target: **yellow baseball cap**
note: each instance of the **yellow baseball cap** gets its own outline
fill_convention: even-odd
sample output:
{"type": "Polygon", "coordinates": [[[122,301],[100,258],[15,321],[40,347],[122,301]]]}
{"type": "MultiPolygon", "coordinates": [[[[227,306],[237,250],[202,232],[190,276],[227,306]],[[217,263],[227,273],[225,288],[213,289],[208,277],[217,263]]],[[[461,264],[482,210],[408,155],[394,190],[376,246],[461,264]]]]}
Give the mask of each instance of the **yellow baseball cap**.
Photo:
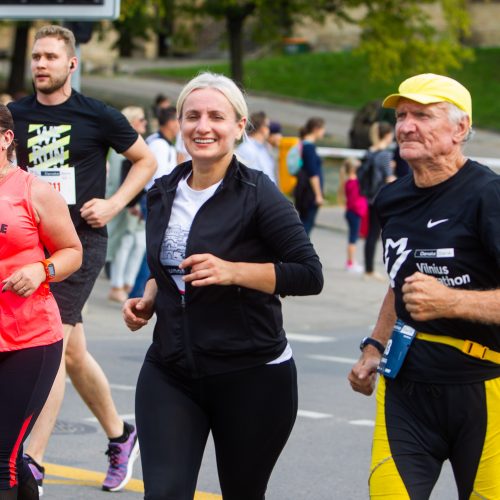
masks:
{"type": "Polygon", "coordinates": [[[382,106],[386,108],[396,108],[400,98],[406,98],[422,104],[428,104],[446,101],[455,105],[460,109],[467,113],[472,125],[472,107],[471,96],[469,92],[462,84],[451,78],[445,76],[429,73],[414,76],[403,81],[399,87],[399,93],[389,95],[383,102],[382,106]]]}

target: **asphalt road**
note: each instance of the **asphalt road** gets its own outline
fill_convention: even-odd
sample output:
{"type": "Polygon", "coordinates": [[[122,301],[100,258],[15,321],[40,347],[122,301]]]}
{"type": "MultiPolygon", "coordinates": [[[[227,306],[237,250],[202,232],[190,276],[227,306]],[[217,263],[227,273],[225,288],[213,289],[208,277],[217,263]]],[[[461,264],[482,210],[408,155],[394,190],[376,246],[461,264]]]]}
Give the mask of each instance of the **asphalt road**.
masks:
{"type": "MultiPolygon", "coordinates": [[[[316,228],[311,236],[323,263],[326,282],[323,294],[314,297],[284,299],[285,323],[299,371],[299,415],[290,439],[270,481],[266,500],[359,500],[367,498],[367,484],[375,399],[352,393],[346,380],[347,373],[358,354],[359,339],[370,331],[387,285],[376,281],[365,281],[358,275],[347,274],[343,269],[345,250],[345,234],[325,228],[316,228]]],[[[68,381],[66,398],[45,458],[48,472],[44,498],[62,500],[109,498],[110,494],[100,490],[101,477],[106,468],[106,442],[104,434],[68,381]]],[[[120,414],[132,422],[134,417],[134,388],[143,357],[151,338],[150,325],[139,334],[128,332],[121,321],[120,306],[107,301],[108,281],[100,277],[89,302],[84,319],[90,350],[102,366],[110,381],[115,402],[120,414]]],[[[213,448],[209,443],[201,469],[196,500],[220,500],[213,448]]],[[[433,499],[452,500],[456,495],[450,471],[446,468],[436,488],[433,499]]],[[[138,460],[129,488],[118,495],[121,500],[142,498],[141,466],[138,460]]],[[[378,269],[382,271],[380,248],[378,269]]],[[[326,211],[323,219],[328,219],[331,215],[326,211]]]]}

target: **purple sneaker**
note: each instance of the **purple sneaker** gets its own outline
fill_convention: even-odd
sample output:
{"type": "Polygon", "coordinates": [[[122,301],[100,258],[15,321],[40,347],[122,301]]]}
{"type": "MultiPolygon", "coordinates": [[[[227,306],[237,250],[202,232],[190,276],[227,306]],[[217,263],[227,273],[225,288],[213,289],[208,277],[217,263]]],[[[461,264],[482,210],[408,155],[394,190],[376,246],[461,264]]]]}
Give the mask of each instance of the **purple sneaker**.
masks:
{"type": "Polygon", "coordinates": [[[115,492],[123,489],[130,479],[133,471],[133,465],[139,454],[139,445],[137,437],[137,432],[134,427],[127,440],[123,443],[109,442],[108,449],[104,454],[108,455],[109,465],[106,477],[101,488],[105,491],[115,492]]]}
{"type": "Polygon", "coordinates": [[[43,482],[45,474],[45,468],[39,464],[27,454],[23,454],[23,459],[28,465],[38,486],[39,497],[43,496],[43,482]]]}

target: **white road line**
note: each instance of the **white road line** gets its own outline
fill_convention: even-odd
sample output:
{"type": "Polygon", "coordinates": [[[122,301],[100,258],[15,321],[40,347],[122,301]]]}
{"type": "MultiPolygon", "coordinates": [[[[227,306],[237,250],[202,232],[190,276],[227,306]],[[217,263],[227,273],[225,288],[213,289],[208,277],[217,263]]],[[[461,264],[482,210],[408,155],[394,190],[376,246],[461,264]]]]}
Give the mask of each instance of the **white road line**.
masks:
{"type": "Polygon", "coordinates": [[[112,389],[126,391],[135,391],[136,387],[134,386],[125,385],[115,384],[110,384],[110,388],[112,389]]]}
{"type": "MultiPolygon", "coordinates": [[[[120,414],[119,417],[123,420],[129,421],[131,420],[135,420],[135,414],[120,414]]],[[[88,417],[84,419],[84,420],[88,422],[94,422],[92,423],[98,422],[97,418],[95,417],[88,417]]]]}
{"type": "Polygon", "coordinates": [[[333,415],[329,414],[318,412],[303,410],[299,409],[297,415],[297,416],[305,418],[316,419],[320,419],[331,418],[332,416],[333,415]]]}
{"type": "Polygon", "coordinates": [[[326,361],[330,362],[348,364],[352,364],[356,363],[359,359],[334,356],[320,355],[316,355],[312,354],[307,356],[309,358],[321,361],[326,361]]]}
{"type": "Polygon", "coordinates": [[[287,338],[294,342],[314,343],[318,343],[331,342],[336,341],[336,339],[332,337],[323,336],[311,334],[291,333],[287,333],[287,338]]]}
{"type": "Polygon", "coordinates": [[[375,423],[374,420],[366,419],[361,419],[357,420],[352,420],[348,421],[349,424],[359,426],[365,426],[374,427],[375,423]]]}
{"type": "MultiPolygon", "coordinates": [[[[136,386],[129,385],[111,384],[110,383],[110,388],[115,390],[128,391],[134,391],[136,390],[136,386]]],[[[68,378],[67,377],[66,382],[67,384],[71,384],[71,380],[68,378]]]]}

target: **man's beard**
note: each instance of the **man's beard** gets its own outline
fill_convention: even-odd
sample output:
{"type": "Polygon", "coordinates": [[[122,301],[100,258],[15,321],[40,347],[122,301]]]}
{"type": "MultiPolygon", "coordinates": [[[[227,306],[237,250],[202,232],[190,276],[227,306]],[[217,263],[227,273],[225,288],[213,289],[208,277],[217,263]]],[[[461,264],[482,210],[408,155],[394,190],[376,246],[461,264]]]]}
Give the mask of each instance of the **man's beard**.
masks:
{"type": "Polygon", "coordinates": [[[34,83],[35,89],[39,92],[44,94],[49,95],[57,91],[63,87],[67,81],[68,75],[66,75],[56,79],[51,79],[51,85],[45,86],[42,88],[36,85],[35,81],[34,83]]]}

